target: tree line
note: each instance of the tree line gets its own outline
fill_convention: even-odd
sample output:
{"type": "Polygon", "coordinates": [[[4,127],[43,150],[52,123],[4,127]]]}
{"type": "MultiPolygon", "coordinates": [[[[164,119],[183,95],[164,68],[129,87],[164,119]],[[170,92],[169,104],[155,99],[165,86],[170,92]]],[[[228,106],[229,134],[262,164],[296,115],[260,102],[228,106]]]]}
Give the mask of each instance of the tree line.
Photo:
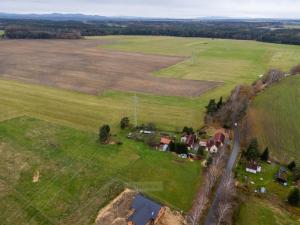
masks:
{"type": "Polygon", "coordinates": [[[254,40],[258,41],[275,43],[294,44],[299,45],[300,41],[299,37],[300,33],[300,29],[287,29],[283,24],[288,22],[268,22],[229,20],[208,21],[178,20],[154,21],[156,20],[116,20],[94,21],[88,21],[84,22],[78,21],[58,21],[36,20],[22,20],[0,19],[0,28],[5,29],[7,38],[66,38],[64,37],[72,38],[80,36],[115,35],[159,35],[168,36],[191,37],[221,38],[228,39],[254,40]],[[60,35],[53,35],[57,32],[60,35]]]}

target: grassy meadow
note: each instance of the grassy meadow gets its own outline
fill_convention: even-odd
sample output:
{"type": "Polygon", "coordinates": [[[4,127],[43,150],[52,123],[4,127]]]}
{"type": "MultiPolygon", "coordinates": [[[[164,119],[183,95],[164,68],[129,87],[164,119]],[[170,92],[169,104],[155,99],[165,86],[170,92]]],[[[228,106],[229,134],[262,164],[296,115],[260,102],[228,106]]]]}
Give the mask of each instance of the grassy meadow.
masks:
{"type": "Polygon", "coordinates": [[[191,206],[194,194],[200,182],[199,174],[201,170],[200,163],[179,159],[173,155],[151,150],[141,143],[134,142],[120,136],[123,145],[101,145],[97,143],[97,135],[27,117],[21,117],[0,123],[0,175],[1,201],[0,208],[1,212],[0,219],[1,223],[9,224],[89,224],[95,219],[98,210],[121,190],[118,186],[122,182],[130,186],[132,182],[142,182],[143,192],[164,203],[182,210],[188,210],[191,206]],[[143,182],[154,182],[159,184],[157,190],[147,190],[147,183],[143,185],[143,182]],[[37,182],[33,182],[33,178],[38,170],[39,178],[37,182]]]}
{"type": "Polygon", "coordinates": [[[296,225],[300,224],[300,219],[291,214],[282,208],[276,207],[272,203],[253,197],[249,197],[246,201],[241,207],[238,214],[237,220],[235,224],[238,225],[296,225]]]}
{"type": "Polygon", "coordinates": [[[300,76],[286,78],[263,92],[257,96],[251,106],[249,114],[250,119],[253,126],[253,135],[257,136],[260,144],[262,148],[268,146],[272,156],[279,161],[287,162],[293,159],[300,163],[300,148],[299,150],[300,142],[300,97],[300,76]]]}

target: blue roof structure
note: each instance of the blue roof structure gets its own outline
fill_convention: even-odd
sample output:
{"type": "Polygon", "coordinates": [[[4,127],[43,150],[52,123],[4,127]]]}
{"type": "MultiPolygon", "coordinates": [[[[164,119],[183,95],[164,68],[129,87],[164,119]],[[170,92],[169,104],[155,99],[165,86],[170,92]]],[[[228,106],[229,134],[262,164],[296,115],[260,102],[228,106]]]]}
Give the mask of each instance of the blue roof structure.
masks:
{"type": "Polygon", "coordinates": [[[134,209],[134,213],[128,218],[128,220],[134,222],[135,225],[146,225],[151,219],[155,220],[156,216],[157,217],[160,210],[162,206],[146,198],[140,194],[138,194],[133,201],[131,208],[134,209]]]}

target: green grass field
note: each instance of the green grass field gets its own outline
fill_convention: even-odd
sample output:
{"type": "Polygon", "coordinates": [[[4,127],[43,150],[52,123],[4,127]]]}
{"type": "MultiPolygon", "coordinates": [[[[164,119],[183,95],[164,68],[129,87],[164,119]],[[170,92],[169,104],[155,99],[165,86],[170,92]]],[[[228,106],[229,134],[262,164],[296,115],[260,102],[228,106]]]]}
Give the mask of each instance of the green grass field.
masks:
{"type": "Polygon", "coordinates": [[[88,224],[94,220],[100,207],[107,202],[108,198],[116,195],[120,190],[116,184],[121,182],[129,185],[133,182],[142,182],[143,191],[151,197],[176,208],[184,210],[188,210],[191,206],[194,194],[200,182],[199,174],[201,169],[200,163],[180,159],[171,154],[154,151],[142,144],[120,137],[124,145],[108,145],[104,146],[97,143],[97,135],[27,117],[20,117],[0,123],[0,191],[1,200],[0,209],[1,213],[0,218],[1,223],[8,224],[88,224]],[[143,182],[158,182],[158,190],[147,190],[148,185],[143,182]],[[38,183],[33,183],[33,177],[37,170],[41,174],[38,183]]]}
{"type": "Polygon", "coordinates": [[[283,209],[275,206],[268,202],[263,200],[258,199],[254,197],[250,197],[246,202],[246,203],[241,206],[236,223],[236,225],[295,225],[300,224],[300,219],[289,213],[283,209]]]}
{"type": "Polygon", "coordinates": [[[280,165],[274,164],[276,163],[271,164],[260,162],[260,164],[262,168],[262,172],[257,174],[252,174],[248,172],[245,171],[245,167],[240,164],[238,166],[236,169],[237,175],[237,180],[241,183],[247,184],[249,186],[250,192],[254,193],[255,190],[259,190],[261,187],[265,187],[267,191],[267,196],[272,196],[276,195],[283,203],[285,201],[292,187],[293,183],[292,175],[290,172],[288,175],[288,186],[284,186],[274,181],[274,175],[278,172],[280,165]],[[250,183],[254,181],[254,184],[250,183]]]}
{"type": "Polygon", "coordinates": [[[268,146],[273,157],[282,162],[287,162],[294,158],[298,162],[300,162],[300,126],[299,128],[300,120],[300,79],[299,75],[294,77],[290,77],[283,80],[266,90],[255,98],[250,110],[250,116],[253,126],[253,134],[258,137],[260,143],[262,148],[268,146]]]}

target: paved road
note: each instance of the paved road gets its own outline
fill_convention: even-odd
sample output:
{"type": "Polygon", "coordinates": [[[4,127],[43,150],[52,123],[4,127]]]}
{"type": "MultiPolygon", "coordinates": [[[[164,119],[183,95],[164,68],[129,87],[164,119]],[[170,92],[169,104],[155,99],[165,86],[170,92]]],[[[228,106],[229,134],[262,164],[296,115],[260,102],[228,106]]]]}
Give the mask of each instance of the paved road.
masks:
{"type": "Polygon", "coordinates": [[[219,202],[222,195],[222,187],[223,183],[225,183],[229,175],[230,176],[231,175],[233,167],[235,164],[238,154],[240,150],[240,142],[238,129],[236,126],[234,129],[234,143],[230,158],[228,161],[226,169],[223,175],[216,192],[212,203],[205,221],[203,225],[213,225],[217,223],[216,212],[217,211],[219,202]]]}

